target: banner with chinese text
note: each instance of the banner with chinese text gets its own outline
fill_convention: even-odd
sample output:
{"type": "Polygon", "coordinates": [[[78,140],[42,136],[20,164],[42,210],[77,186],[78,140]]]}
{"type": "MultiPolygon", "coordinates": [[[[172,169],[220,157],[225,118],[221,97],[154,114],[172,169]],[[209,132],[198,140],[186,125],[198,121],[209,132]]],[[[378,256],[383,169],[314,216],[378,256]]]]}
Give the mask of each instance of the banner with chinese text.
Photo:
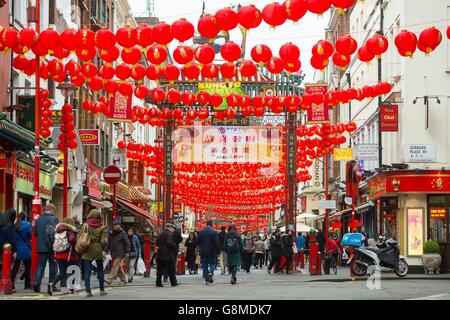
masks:
{"type": "MultiPolygon", "coordinates": [[[[328,106],[326,103],[316,104],[313,103],[307,111],[307,123],[309,124],[326,123],[330,123],[329,117],[328,106]]],[[[325,94],[328,89],[328,84],[306,84],[305,87],[305,94],[325,94]]]]}
{"type": "Polygon", "coordinates": [[[129,160],[128,163],[128,185],[131,186],[143,186],[144,184],[144,167],[143,163],[139,161],[129,160]]]}
{"type": "Polygon", "coordinates": [[[114,97],[110,99],[110,108],[108,118],[109,120],[127,122],[131,122],[132,108],[131,109],[132,101],[132,96],[128,97],[124,96],[117,92],[114,97]]]}

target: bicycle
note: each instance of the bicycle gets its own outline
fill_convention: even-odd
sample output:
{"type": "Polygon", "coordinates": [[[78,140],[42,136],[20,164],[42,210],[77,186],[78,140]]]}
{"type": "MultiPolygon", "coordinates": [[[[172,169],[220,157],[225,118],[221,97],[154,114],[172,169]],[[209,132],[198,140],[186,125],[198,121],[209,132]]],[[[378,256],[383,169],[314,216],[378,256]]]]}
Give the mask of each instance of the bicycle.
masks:
{"type": "MultiPolygon", "coordinates": [[[[337,262],[334,256],[331,251],[327,251],[327,257],[329,262],[329,266],[330,270],[332,270],[335,275],[337,274],[337,262]]],[[[325,259],[324,261],[324,270],[325,268],[325,259]]]]}

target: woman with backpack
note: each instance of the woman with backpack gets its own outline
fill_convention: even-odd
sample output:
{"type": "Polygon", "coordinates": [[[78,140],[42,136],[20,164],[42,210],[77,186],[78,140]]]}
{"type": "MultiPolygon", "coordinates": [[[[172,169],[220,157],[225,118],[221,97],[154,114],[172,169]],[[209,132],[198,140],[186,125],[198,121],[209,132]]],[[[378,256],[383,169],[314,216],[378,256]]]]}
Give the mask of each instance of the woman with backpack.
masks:
{"type": "MultiPolygon", "coordinates": [[[[48,285],[47,291],[49,295],[53,295],[53,289],[58,282],[65,276],[67,272],[67,268],[71,265],[76,265],[78,259],[75,248],[77,237],[77,229],[73,218],[65,217],[62,222],[56,225],[55,230],[55,238],[53,246],[53,250],[55,254],[55,259],[58,266],[59,273],[58,273],[51,284],[51,281],[48,285]]],[[[72,287],[69,291],[69,294],[74,294],[75,291],[72,287]]]]}
{"type": "Polygon", "coordinates": [[[252,263],[253,254],[255,250],[255,242],[253,238],[249,232],[248,231],[245,235],[243,243],[243,269],[249,274],[252,263]]]}
{"type": "Polygon", "coordinates": [[[237,282],[236,276],[238,268],[241,264],[241,253],[243,249],[243,245],[242,240],[240,236],[236,231],[236,227],[234,225],[230,225],[228,232],[225,238],[224,245],[224,249],[227,253],[227,257],[228,267],[231,273],[231,283],[233,286],[237,282]]]}

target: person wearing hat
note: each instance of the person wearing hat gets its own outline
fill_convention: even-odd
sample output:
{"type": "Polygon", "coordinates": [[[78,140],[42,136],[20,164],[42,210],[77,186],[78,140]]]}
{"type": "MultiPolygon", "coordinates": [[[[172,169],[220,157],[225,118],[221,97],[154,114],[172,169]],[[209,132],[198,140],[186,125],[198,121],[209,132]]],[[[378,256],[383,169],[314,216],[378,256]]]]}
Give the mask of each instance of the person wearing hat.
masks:
{"type": "Polygon", "coordinates": [[[171,286],[175,286],[179,285],[176,278],[175,273],[174,253],[177,247],[174,238],[174,233],[176,229],[175,224],[168,222],[165,227],[165,230],[161,232],[156,241],[155,244],[157,248],[156,256],[157,262],[157,268],[156,287],[163,287],[162,280],[162,276],[166,270],[168,276],[170,280],[171,286]]]}
{"type": "Polygon", "coordinates": [[[128,281],[125,273],[121,266],[122,261],[126,261],[129,256],[130,250],[130,244],[127,233],[122,229],[119,221],[115,220],[113,223],[113,230],[108,233],[107,242],[108,242],[107,246],[106,251],[111,253],[111,256],[114,261],[110,272],[108,276],[105,281],[109,286],[118,276],[121,281],[121,285],[126,285],[128,281]]]}

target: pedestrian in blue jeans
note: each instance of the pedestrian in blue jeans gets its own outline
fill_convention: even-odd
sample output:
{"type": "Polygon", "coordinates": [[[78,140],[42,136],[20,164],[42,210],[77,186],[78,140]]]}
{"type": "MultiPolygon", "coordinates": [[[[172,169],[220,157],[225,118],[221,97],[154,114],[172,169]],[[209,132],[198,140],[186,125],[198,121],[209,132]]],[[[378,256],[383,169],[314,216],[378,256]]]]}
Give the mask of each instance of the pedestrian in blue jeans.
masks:
{"type": "Polygon", "coordinates": [[[220,253],[221,247],[219,241],[218,234],[212,229],[213,221],[208,219],[206,228],[199,232],[198,239],[198,246],[201,258],[201,262],[203,270],[203,277],[205,280],[205,284],[213,283],[214,270],[215,270],[217,262],[217,257],[220,253]]]}
{"type": "MultiPolygon", "coordinates": [[[[53,244],[49,237],[48,226],[52,224],[54,228],[59,221],[54,215],[57,208],[52,204],[47,204],[44,208],[44,212],[35,222],[34,234],[37,238],[37,250],[39,254],[39,263],[35,278],[35,282],[33,285],[33,291],[37,293],[40,292],[41,282],[45,271],[47,260],[49,264],[49,282],[52,283],[56,275],[56,266],[53,249],[53,244]]],[[[52,291],[58,291],[55,286],[52,291]]]]}

